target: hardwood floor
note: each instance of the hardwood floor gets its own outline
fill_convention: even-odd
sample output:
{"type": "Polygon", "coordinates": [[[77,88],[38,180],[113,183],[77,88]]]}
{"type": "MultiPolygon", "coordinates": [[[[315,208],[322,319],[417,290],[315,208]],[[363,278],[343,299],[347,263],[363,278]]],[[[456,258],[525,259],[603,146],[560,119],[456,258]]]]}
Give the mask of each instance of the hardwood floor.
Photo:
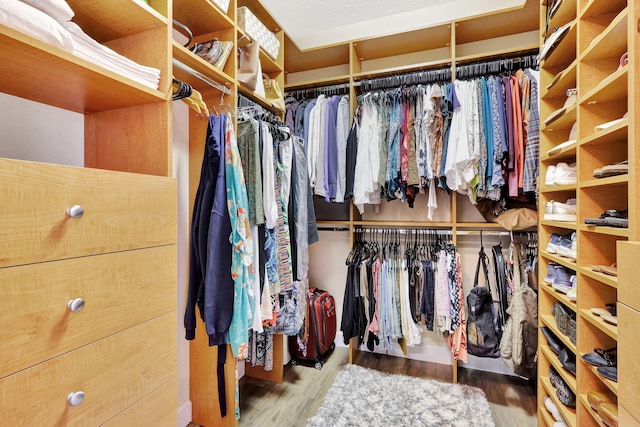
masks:
{"type": "MultiPolygon", "coordinates": [[[[321,404],[326,393],[342,366],[348,362],[348,350],[338,346],[328,358],[322,370],[317,370],[309,366],[286,366],[283,384],[272,383],[247,377],[242,378],[240,382],[240,427],[303,427],[321,404]]],[[[536,427],[536,389],[526,381],[519,378],[460,368],[458,372],[458,382],[480,388],[484,390],[490,404],[493,417],[497,427],[536,427]]],[[[358,365],[388,372],[435,379],[449,382],[451,378],[451,366],[442,365],[364,352],[361,352],[355,360],[358,365]]]]}

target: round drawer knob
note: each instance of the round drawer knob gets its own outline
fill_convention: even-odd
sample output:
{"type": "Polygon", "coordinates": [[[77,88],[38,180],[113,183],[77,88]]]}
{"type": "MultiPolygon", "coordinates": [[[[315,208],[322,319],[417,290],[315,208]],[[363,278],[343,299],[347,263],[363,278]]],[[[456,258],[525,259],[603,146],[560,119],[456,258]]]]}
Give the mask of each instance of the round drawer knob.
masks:
{"type": "Polygon", "coordinates": [[[75,219],[82,217],[84,213],[84,210],[82,206],[78,205],[73,205],[66,210],[66,214],[70,217],[73,218],[77,218],[75,219]]]}
{"type": "Polygon", "coordinates": [[[85,302],[82,298],[77,298],[70,300],[67,305],[70,311],[74,312],[78,312],[82,310],[84,308],[85,302]]]}
{"type": "Polygon", "coordinates": [[[85,397],[85,393],[82,391],[76,391],[78,392],[73,392],[68,394],[67,399],[70,405],[74,407],[80,405],[83,401],[85,397]]]}

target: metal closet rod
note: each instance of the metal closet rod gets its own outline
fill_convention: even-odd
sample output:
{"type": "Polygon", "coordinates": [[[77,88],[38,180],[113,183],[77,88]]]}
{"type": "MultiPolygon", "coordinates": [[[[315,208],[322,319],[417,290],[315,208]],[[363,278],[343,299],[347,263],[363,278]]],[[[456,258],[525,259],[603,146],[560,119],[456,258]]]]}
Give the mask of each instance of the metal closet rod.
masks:
{"type": "Polygon", "coordinates": [[[185,64],[179,61],[180,60],[172,59],[173,65],[177,67],[200,80],[205,83],[220,91],[225,95],[231,94],[230,89],[223,85],[215,81],[203,74],[197,71],[185,64]]]}
{"type": "Polygon", "coordinates": [[[465,64],[456,65],[456,78],[462,78],[478,77],[480,76],[514,71],[520,68],[529,68],[537,66],[537,52],[531,52],[512,57],[489,60],[478,61],[465,64]]]}
{"type": "Polygon", "coordinates": [[[353,85],[360,88],[364,91],[370,90],[391,88],[403,86],[434,83],[437,82],[451,82],[452,72],[451,66],[441,68],[429,69],[401,74],[396,74],[378,78],[370,79],[364,79],[354,82],[353,85]]]}
{"type": "Polygon", "coordinates": [[[285,96],[293,96],[294,98],[298,98],[302,96],[307,97],[316,97],[321,94],[338,94],[345,91],[345,88],[347,93],[350,88],[350,83],[342,83],[340,84],[328,85],[315,87],[311,87],[296,89],[287,90],[285,93],[285,96]]]}
{"type": "Polygon", "coordinates": [[[435,235],[452,236],[452,230],[435,229],[413,228],[397,228],[385,226],[379,227],[359,227],[354,229],[354,233],[362,233],[374,231],[383,231],[396,232],[400,234],[422,234],[426,235],[430,234],[435,235]]]}

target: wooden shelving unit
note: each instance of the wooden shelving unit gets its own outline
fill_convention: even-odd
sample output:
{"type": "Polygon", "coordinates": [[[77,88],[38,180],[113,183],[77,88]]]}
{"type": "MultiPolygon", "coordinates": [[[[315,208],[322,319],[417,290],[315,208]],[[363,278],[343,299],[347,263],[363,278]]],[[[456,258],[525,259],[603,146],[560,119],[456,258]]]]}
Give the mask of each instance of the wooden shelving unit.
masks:
{"type": "MultiPolygon", "coordinates": [[[[634,143],[636,135],[634,120],[626,119],[603,130],[596,130],[595,126],[620,118],[628,111],[633,118],[637,96],[635,92],[635,62],[631,61],[628,66],[619,68],[619,58],[636,46],[638,37],[635,27],[639,11],[637,4],[621,0],[577,0],[563,3],[551,21],[553,28],[573,20],[571,31],[541,67],[541,86],[546,87],[562,69],[566,70],[541,97],[541,119],[562,106],[567,88],[577,88],[578,97],[573,116],[564,125],[577,121],[578,141],[554,155],[545,155],[550,149],[568,139],[566,127],[555,129],[564,116],[553,122],[540,133],[541,178],[548,167],[560,161],[577,164],[578,183],[569,195],[577,199],[578,224],[565,225],[541,219],[539,226],[541,256],[539,270],[546,271],[549,261],[559,262],[577,273],[577,304],[567,305],[563,295],[547,291],[539,299],[540,325],[555,321],[549,312],[554,302],[561,301],[576,313],[577,345],[568,347],[577,355],[576,392],[578,399],[576,411],[569,414],[568,424],[584,426],[603,426],[600,416],[589,406],[586,395],[590,390],[602,391],[618,399],[618,383],[606,379],[597,373],[596,368],[582,361],[580,356],[597,348],[615,347],[619,339],[618,326],[611,325],[589,310],[616,301],[622,284],[617,277],[594,271],[591,265],[610,265],[616,262],[616,243],[637,239],[636,175],[631,167],[628,174],[599,179],[593,177],[594,169],[625,160],[634,165],[638,155],[634,143]],[[575,263],[568,263],[545,252],[551,233],[566,233],[576,230],[578,258],[575,263]],[[621,228],[589,225],[584,223],[585,218],[597,218],[607,209],[623,210],[629,208],[630,228],[621,228]]],[[[546,340],[540,332],[539,385],[545,386],[548,366],[555,363],[544,350],[546,340]]],[[[542,187],[540,195],[541,203],[559,196],[554,187],[542,187]]],[[[546,6],[541,8],[541,45],[543,44],[546,6]]],[[[541,425],[547,421],[540,413],[538,420],[541,425]]]]}
{"type": "MultiPolygon", "coordinates": [[[[363,80],[427,69],[450,67],[455,70],[456,64],[513,56],[525,52],[530,52],[538,49],[538,31],[539,5],[537,1],[529,0],[523,8],[502,13],[476,17],[394,35],[361,40],[301,52],[285,35],[285,59],[286,89],[292,91],[341,83],[350,83],[351,112],[356,108],[357,85],[363,80]]],[[[462,210],[470,209],[463,197],[454,195],[438,201],[439,206],[443,202],[450,213],[446,218],[437,217],[432,221],[427,220],[425,211],[411,211],[398,207],[400,202],[383,203],[379,217],[366,213],[362,216],[352,204],[340,222],[324,221],[318,216],[318,223],[328,227],[339,225],[348,227],[353,244],[353,229],[365,227],[425,228],[451,231],[455,243],[461,235],[479,233],[479,230],[503,231],[499,224],[489,223],[476,219],[466,219],[462,210]]],[[[350,344],[350,361],[353,361],[358,350],[350,344]]],[[[453,362],[452,377],[456,382],[457,368],[453,362]]]]}

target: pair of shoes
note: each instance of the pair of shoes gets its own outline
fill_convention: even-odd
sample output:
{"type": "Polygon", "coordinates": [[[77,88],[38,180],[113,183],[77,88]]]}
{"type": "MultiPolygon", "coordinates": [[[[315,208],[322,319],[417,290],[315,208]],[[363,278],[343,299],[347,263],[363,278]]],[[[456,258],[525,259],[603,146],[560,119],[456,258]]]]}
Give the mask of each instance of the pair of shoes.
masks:
{"type": "MultiPolygon", "coordinates": [[[[559,144],[546,152],[549,156],[553,156],[561,152],[563,149],[568,147],[577,142],[577,122],[574,122],[569,134],[568,140],[564,142],[559,144]]],[[[546,178],[545,181],[546,185],[553,185],[546,182],[546,178]]],[[[549,173],[549,168],[546,173],[549,173]]]]}
{"type": "Polygon", "coordinates": [[[565,294],[573,288],[576,281],[576,277],[575,272],[562,265],[555,263],[554,262],[552,266],[550,262],[549,267],[554,268],[551,270],[548,269],[547,276],[544,281],[551,284],[553,288],[565,294]]]}
{"type": "Polygon", "coordinates": [[[600,366],[597,368],[597,372],[604,377],[612,381],[616,382],[618,381],[617,372],[617,367],[615,366],[600,366]]]}
{"type": "Polygon", "coordinates": [[[604,211],[598,218],[585,218],[584,222],[589,225],[604,226],[609,226],[623,228],[628,228],[628,211],[627,209],[620,211],[613,209],[604,211]]]}
{"type": "Polygon", "coordinates": [[[564,162],[561,162],[556,165],[550,165],[547,169],[545,176],[545,185],[549,186],[560,185],[569,185],[577,183],[577,168],[575,163],[570,165],[564,162]]]}
{"type": "Polygon", "coordinates": [[[558,355],[558,358],[561,363],[562,367],[569,372],[575,377],[576,375],[576,356],[565,347],[564,346],[558,355]]]}
{"type": "Polygon", "coordinates": [[[628,174],[628,159],[618,163],[602,166],[604,167],[594,169],[593,174],[594,178],[602,178],[619,175],[628,174]]]}
{"type": "Polygon", "coordinates": [[[593,353],[587,353],[582,356],[583,361],[594,366],[601,367],[613,367],[616,365],[617,353],[617,347],[613,347],[609,349],[595,348],[593,353]]]}
{"type": "Polygon", "coordinates": [[[551,234],[550,240],[546,248],[547,252],[553,254],[557,254],[561,256],[567,257],[575,260],[577,257],[577,245],[576,232],[571,233],[566,235],[563,235],[556,233],[551,234]]]}
{"type": "Polygon", "coordinates": [[[604,425],[608,427],[618,427],[618,411],[617,404],[611,403],[601,403],[598,408],[598,413],[603,422],[604,425]]]}
{"type": "Polygon", "coordinates": [[[568,200],[564,203],[557,202],[555,201],[545,202],[546,206],[545,207],[544,219],[553,221],[570,222],[575,222],[577,217],[576,204],[576,200],[577,199],[573,198],[568,200]]]}
{"type": "Polygon", "coordinates": [[[615,400],[611,399],[609,395],[605,393],[597,391],[589,391],[587,394],[587,399],[592,409],[597,412],[600,405],[604,403],[615,403],[615,400]]]}
{"type": "Polygon", "coordinates": [[[564,420],[558,408],[551,398],[549,396],[545,396],[543,400],[545,407],[548,411],[553,417],[555,421],[564,423],[564,420]]]}
{"type": "Polygon", "coordinates": [[[616,276],[617,278],[617,265],[618,264],[614,263],[613,264],[609,266],[603,265],[593,265],[589,267],[593,270],[593,271],[598,272],[612,276],[616,276]]]}
{"type": "Polygon", "coordinates": [[[599,316],[606,322],[617,326],[617,307],[615,303],[610,303],[605,305],[606,309],[598,307],[591,308],[592,314],[599,316]]]}
{"type": "Polygon", "coordinates": [[[561,342],[553,333],[549,328],[545,326],[541,326],[540,328],[549,346],[554,353],[558,355],[564,347],[561,342]]]}

